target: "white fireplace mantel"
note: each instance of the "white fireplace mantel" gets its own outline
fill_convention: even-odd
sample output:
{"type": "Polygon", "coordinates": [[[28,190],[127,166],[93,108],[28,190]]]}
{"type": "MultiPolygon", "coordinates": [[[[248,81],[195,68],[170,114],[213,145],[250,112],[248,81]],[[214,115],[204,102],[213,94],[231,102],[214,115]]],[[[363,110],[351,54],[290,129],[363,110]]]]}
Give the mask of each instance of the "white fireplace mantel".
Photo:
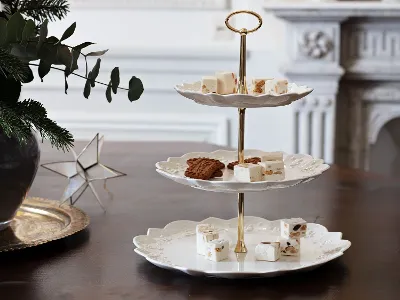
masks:
{"type": "Polygon", "coordinates": [[[287,52],[289,60],[284,68],[284,72],[288,78],[314,87],[315,91],[303,101],[294,105],[296,136],[296,150],[322,157],[329,161],[349,166],[369,169],[369,150],[371,145],[376,142],[377,136],[382,127],[389,121],[400,116],[400,4],[373,2],[287,3],[276,3],[267,1],[264,6],[266,10],[287,21],[288,25],[287,36],[287,52]]]}
{"type": "Polygon", "coordinates": [[[350,17],[400,17],[400,4],[396,3],[369,2],[356,1],[342,2],[324,2],[320,3],[312,2],[284,2],[286,3],[278,2],[265,1],[264,8],[275,13],[275,15],[282,18],[293,21],[302,21],[319,20],[324,21],[343,20],[350,17]]]}

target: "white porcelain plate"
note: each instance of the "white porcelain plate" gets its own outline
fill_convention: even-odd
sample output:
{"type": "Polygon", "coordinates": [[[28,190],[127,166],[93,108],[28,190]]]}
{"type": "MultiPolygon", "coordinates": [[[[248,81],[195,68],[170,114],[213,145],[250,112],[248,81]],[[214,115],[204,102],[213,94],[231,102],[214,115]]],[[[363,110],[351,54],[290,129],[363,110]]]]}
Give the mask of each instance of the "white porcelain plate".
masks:
{"type": "Polygon", "coordinates": [[[273,94],[255,95],[250,94],[246,95],[242,94],[237,94],[221,95],[212,93],[204,94],[201,91],[201,82],[198,81],[193,83],[185,83],[175,86],[175,90],[181,95],[198,103],[203,105],[225,107],[249,108],[266,107],[273,107],[289,105],[289,104],[306,96],[314,90],[306,86],[299,86],[294,83],[288,83],[288,92],[284,94],[280,95],[273,94]]]}
{"type": "MultiPolygon", "coordinates": [[[[156,163],[157,172],[164,176],[177,182],[186,185],[196,188],[209,191],[230,193],[247,192],[262,191],[274,189],[291,187],[301,183],[309,182],[320,175],[329,168],[329,165],[325,164],[323,160],[314,158],[310,155],[300,154],[289,155],[283,152],[285,168],[285,179],[281,181],[265,181],[248,183],[236,181],[233,175],[233,171],[225,168],[223,177],[219,178],[214,178],[210,180],[202,180],[189,178],[184,175],[187,166],[186,162],[189,158],[202,157],[206,157],[220,160],[226,165],[230,162],[237,160],[237,151],[218,150],[210,153],[202,152],[196,152],[188,153],[180,157],[171,157],[164,161],[156,163]]],[[[259,150],[245,150],[245,158],[252,157],[259,157],[267,153],[259,150]]]]}
{"type": "Polygon", "coordinates": [[[342,239],[342,232],[329,232],[324,226],[313,223],[308,223],[308,233],[301,241],[300,257],[282,257],[276,262],[255,261],[254,256],[254,249],[259,242],[271,238],[277,238],[280,234],[280,220],[270,221],[256,217],[245,217],[245,241],[248,249],[248,253],[237,258],[234,252],[237,234],[237,218],[229,220],[224,220],[216,218],[209,218],[200,222],[214,225],[219,231],[220,237],[230,241],[230,252],[228,260],[217,262],[209,261],[205,257],[196,254],[196,240],[195,229],[197,222],[183,220],[170,223],[162,229],[150,228],[146,235],[136,236],[133,240],[136,247],[135,252],[144,257],[150,262],[162,268],[180,271],[195,276],[210,276],[227,278],[270,277],[281,275],[290,272],[308,270],[313,269],[325,263],[341,256],[351,245],[350,241],[342,239]]]}

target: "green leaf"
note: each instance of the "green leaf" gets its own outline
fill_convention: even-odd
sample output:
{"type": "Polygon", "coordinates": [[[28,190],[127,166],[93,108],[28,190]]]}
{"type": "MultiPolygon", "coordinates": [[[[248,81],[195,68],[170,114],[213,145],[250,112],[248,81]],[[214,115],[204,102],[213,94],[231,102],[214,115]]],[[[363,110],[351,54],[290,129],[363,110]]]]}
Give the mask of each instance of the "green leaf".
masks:
{"type": "Polygon", "coordinates": [[[48,33],[48,19],[45,19],[43,23],[40,25],[39,34],[39,41],[37,47],[39,51],[43,44],[46,40],[48,33]]]}
{"type": "Polygon", "coordinates": [[[133,75],[129,82],[129,85],[128,98],[131,102],[134,101],[138,100],[141,96],[144,90],[144,88],[141,80],[138,78],[134,76],[133,75]]]}
{"type": "Polygon", "coordinates": [[[118,87],[120,83],[120,76],[119,69],[120,68],[116,67],[112,70],[111,74],[112,90],[115,95],[117,92],[118,87]]]}
{"type": "Polygon", "coordinates": [[[90,80],[88,79],[87,78],[85,85],[83,94],[86,99],[88,99],[89,95],[90,97],[91,87],[90,80]]]}
{"type": "Polygon", "coordinates": [[[66,66],[68,69],[71,65],[72,61],[72,55],[70,50],[67,46],[63,45],[57,45],[57,58],[55,64],[58,64],[66,66]]]}
{"type": "Polygon", "coordinates": [[[45,41],[47,41],[45,42],[55,45],[59,42],[57,41],[59,41],[57,37],[53,36],[48,37],[45,41]]]}
{"type": "Polygon", "coordinates": [[[42,82],[43,82],[43,78],[48,74],[51,68],[51,63],[50,63],[43,59],[41,59],[39,64],[38,71],[39,77],[40,77],[42,82]]]}
{"type": "Polygon", "coordinates": [[[0,19],[0,46],[4,44],[6,42],[7,34],[7,21],[5,19],[1,18],[0,19]]]}
{"type": "Polygon", "coordinates": [[[71,26],[66,29],[61,38],[59,42],[63,41],[67,39],[72,36],[76,28],[76,22],[74,22],[71,26]]]}
{"type": "Polygon", "coordinates": [[[112,82],[110,81],[107,87],[106,92],[106,98],[109,103],[111,103],[112,99],[111,89],[112,87],[112,82]]]}
{"type": "Polygon", "coordinates": [[[91,77],[93,77],[92,71],[89,71],[89,73],[87,77],[87,80],[89,80],[91,87],[95,87],[95,80],[91,77]]]}
{"type": "Polygon", "coordinates": [[[91,86],[94,87],[95,85],[95,81],[99,74],[100,67],[101,61],[101,60],[102,59],[98,58],[95,65],[92,70],[89,74],[89,76],[91,80],[91,86]]]}
{"type": "Polygon", "coordinates": [[[49,63],[54,64],[52,63],[56,63],[58,54],[57,53],[58,47],[55,45],[47,43],[44,43],[40,48],[38,52],[38,57],[45,60],[49,63]]]}
{"type": "Polygon", "coordinates": [[[36,42],[32,42],[34,43],[29,43],[25,46],[20,44],[12,44],[11,48],[10,53],[11,54],[19,58],[21,61],[26,62],[37,60],[39,59],[36,48],[36,42]]]}
{"type": "Polygon", "coordinates": [[[86,42],[82,43],[72,48],[74,49],[81,50],[89,46],[95,44],[91,42],[86,42]]]}
{"type": "Polygon", "coordinates": [[[34,22],[32,21],[34,20],[28,19],[26,23],[24,29],[22,33],[22,42],[25,46],[28,40],[28,39],[35,35],[35,31],[36,27],[34,22]]]}
{"type": "Polygon", "coordinates": [[[80,55],[80,51],[73,48],[71,54],[72,58],[71,60],[71,64],[69,68],[69,72],[72,73],[79,68],[77,62],[80,55]]]}
{"type": "Polygon", "coordinates": [[[68,87],[67,76],[68,75],[64,74],[65,86],[65,94],[67,94],[68,87]]]}
{"type": "Polygon", "coordinates": [[[108,50],[108,49],[105,50],[93,52],[89,52],[91,53],[86,54],[86,56],[101,56],[105,54],[108,50]]]}
{"type": "Polygon", "coordinates": [[[21,14],[19,12],[15,12],[11,17],[7,23],[7,42],[12,43],[21,41],[22,35],[25,25],[25,21],[21,14]]]}

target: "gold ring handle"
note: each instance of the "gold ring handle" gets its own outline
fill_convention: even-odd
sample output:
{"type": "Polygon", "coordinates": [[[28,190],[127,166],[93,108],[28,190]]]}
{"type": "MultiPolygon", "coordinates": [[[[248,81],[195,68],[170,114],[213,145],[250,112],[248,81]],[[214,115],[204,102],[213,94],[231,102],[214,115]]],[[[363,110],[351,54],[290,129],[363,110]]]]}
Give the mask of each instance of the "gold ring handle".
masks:
{"type": "Polygon", "coordinates": [[[232,13],[228,15],[225,21],[225,25],[232,31],[237,33],[244,34],[252,33],[258,30],[262,25],[262,17],[258,14],[252,11],[244,10],[241,10],[233,12],[232,13]],[[240,30],[237,29],[233,27],[229,24],[229,21],[231,17],[238,14],[249,14],[254,16],[258,19],[259,23],[258,26],[250,30],[244,28],[240,30]]]}

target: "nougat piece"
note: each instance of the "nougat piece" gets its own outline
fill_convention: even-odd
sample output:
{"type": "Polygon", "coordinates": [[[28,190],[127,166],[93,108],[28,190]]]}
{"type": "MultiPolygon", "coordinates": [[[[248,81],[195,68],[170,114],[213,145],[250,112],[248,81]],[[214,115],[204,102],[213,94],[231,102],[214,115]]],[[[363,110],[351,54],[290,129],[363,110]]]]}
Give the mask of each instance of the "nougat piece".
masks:
{"type": "Polygon", "coordinates": [[[285,179],[285,172],[284,165],[283,161],[263,161],[265,162],[260,162],[258,163],[262,168],[263,179],[267,181],[277,181],[285,179]]]}
{"type": "Polygon", "coordinates": [[[280,246],[280,242],[261,242],[256,246],[255,251],[255,256],[256,260],[263,261],[268,261],[272,262],[276,261],[280,258],[281,254],[280,246]]]}
{"type": "Polygon", "coordinates": [[[201,87],[201,92],[205,94],[212,93],[217,93],[217,78],[214,76],[204,76],[203,78],[202,76],[201,87]]]}
{"type": "Polygon", "coordinates": [[[208,259],[216,262],[228,259],[229,253],[229,243],[227,240],[221,239],[216,239],[218,240],[213,240],[207,243],[206,246],[206,258],[208,259]]]}
{"type": "Polygon", "coordinates": [[[264,155],[259,158],[261,158],[261,162],[268,161],[283,161],[283,152],[276,151],[278,152],[270,152],[264,153],[264,155]]]}
{"type": "Polygon", "coordinates": [[[252,91],[251,89],[252,94],[257,95],[265,94],[265,85],[266,81],[271,80],[273,79],[269,78],[255,78],[253,79],[252,80],[252,86],[251,84],[252,89],[252,91]]]}
{"type": "Polygon", "coordinates": [[[261,181],[263,180],[262,167],[257,164],[253,164],[245,163],[243,164],[239,164],[234,166],[234,176],[238,182],[254,182],[261,181]]]}
{"type": "Polygon", "coordinates": [[[279,241],[280,243],[280,251],[282,256],[299,256],[300,254],[300,240],[298,239],[288,239],[281,237],[279,241]]]}
{"type": "Polygon", "coordinates": [[[288,92],[288,81],[285,79],[270,79],[265,82],[265,93],[268,94],[275,94],[279,95],[284,94],[288,92]]]}
{"type": "Polygon", "coordinates": [[[307,231],[307,222],[301,218],[290,218],[292,219],[287,219],[281,220],[281,236],[285,238],[300,238],[305,236],[307,231]]]}
{"type": "Polygon", "coordinates": [[[235,73],[231,72],[225,72],[227,71],[223,72],[216,72],[215,77],[216,75],[217,81],[217,93],[223,95],[236,93],[237,83],[237,77],[235,73]]]}
{"type": "Polygon", "coordinates": [[[197,253],[201,255],[205,255],[206,251],[206,243],[212,240],[220,238],[218,233],[212,225],[208,224],[198,224],[196,227],[196,241],[197,253]]]}

